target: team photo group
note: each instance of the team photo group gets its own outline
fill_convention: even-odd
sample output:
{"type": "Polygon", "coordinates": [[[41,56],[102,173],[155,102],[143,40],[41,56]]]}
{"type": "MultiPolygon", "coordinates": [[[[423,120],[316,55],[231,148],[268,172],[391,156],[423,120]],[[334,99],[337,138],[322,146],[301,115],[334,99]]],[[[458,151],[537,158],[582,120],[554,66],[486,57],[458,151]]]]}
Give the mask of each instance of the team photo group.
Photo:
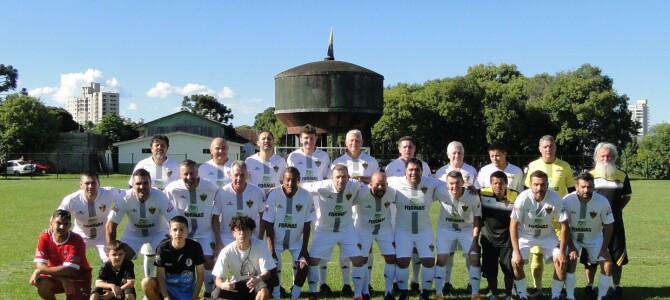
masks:
{"type": "Polygon", "coordinates": [[[455,254],[464,256],[468,285],[464,288],[472,299],[534,299],[547,296],[542,294],[543,268],[553,266],[549,299],[575,299],[577,285],[587,299],[616,299],[625,294],[621,284],[622,266],[628,263],[622,213],[633,192],[627,174],[617,167],[618,152],[614,144],[599,142],[593,153],[594,169],[574,174],[569,164],[557,158],[557,144],[551,135],[539,137],[539,157],[524,170],[508,162],[505,144],[495,143],[488,147],[489,163],[478,170],[464,162],[465,149],[459,141],[450,142],[446,150],[449,162],[433,174],[427,163],[415,157],[417,146],[410,135],[397,141],[399,157],[381,169],[377,160],[363,150],[363,135],[358,129],[347,132],[344,142],[347,153],[333,158],[317,147],[317,129],[310,124],[300,127],[300,147],[284,158],[276,153],[272,132],[260,131],[256,145],[260,151],[243,161],[228,159],[228,143],[222,138],[213,138],[209,150],[213,159],[205,162],[176,161],[168,157],[169,139],[161,134],[150,139],[151,156],[137,163],[128,182],[129,189],[102,186],[97,172],[82,172],[78,189],[55,204],[49,227],[39,235],[34,260],[36,267],[29,279],[41,299],[56,299],[57,294],[66,294],[67,299],[137,299],[139,287],[145,299],[317,299],[338,295],[356,300],[374,298],[370,278],[383,278],[383,291],[374,294],[387,299],[446,299],[455,293],[452,276],[455,254]],[[341,286],[331,288],[328,278],[335,266],[341,270],[341,286]],[[92,270],[89,260],[98,258],[102,263],[100,270],[92,270]],[[134,261],[142,265],[143,276],[136,278],[134,261]],[[576,272],[585,272],[585,282],[577,282],[576,272]],[[432,207],[440,208],[436,219],[430,216],[432,207]],[[373,264],[383,265],[383,272],[373,272],[373,264]],[[86,256],[88,248],[94,249],[99,257],[86,256]],[[288,252],[291,262],[282,263],[283,252],[288,252]],[[378,247],[377,261],[373,261],[373,243],[378,247]]]}

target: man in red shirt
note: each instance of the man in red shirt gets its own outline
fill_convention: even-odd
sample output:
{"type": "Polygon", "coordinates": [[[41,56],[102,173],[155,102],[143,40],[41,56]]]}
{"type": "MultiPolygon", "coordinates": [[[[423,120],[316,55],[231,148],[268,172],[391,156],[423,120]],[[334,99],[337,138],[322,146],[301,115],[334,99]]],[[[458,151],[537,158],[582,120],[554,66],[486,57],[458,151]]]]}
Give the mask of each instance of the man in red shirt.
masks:
{"type": "Polygon", "coordinates": [[[52,216],[49,228],[41,233],[38,242],[34,260],[36,267],[30,278],[29,283],[35,286],[38,294],[43,299],[56,299],[55,294],[65,293],[68,300],[81,299],[89,299],[91,287],[91,268],[86,257],[86,246],[82,237],[71,231],[71,213],[65,210],[57,209],[52,216]]]}

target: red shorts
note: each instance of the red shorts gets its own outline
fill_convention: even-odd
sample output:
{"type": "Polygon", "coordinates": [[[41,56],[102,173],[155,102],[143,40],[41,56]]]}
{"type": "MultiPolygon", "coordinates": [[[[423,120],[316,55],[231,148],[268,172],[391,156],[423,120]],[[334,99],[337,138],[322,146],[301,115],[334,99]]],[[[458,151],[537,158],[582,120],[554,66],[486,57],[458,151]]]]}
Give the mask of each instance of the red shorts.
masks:
{"type": "MultiPolygon", "coordinates": [[[[78,300],[83,299],[87,300],[90,298],[91,286],[91,276],[87,276],[89,277],[84,279],[70,280],[73,286],[74,290],[73,294],[67,294],[66,297],[67,300],[78,300]]],[[[65,293],[64,287],[62,286],[61,281],[55,279],[49,276],[42,275],[40,280],[50,280],[54,288],[54,294],[60,294],[65,293]]]]}

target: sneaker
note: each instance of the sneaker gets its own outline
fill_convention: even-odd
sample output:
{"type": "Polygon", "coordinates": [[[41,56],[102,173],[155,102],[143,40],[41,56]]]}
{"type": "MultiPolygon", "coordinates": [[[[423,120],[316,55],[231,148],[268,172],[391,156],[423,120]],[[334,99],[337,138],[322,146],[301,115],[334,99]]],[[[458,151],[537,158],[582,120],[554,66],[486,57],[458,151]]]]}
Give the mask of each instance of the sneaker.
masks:
{"type": "Polygon", "coordinates": [[[370,294],[363,294],[362,296],[363,300],[371,300],[371,298],[370,294]]]}
{"type": "Polygon", "coordinates": [[[384,298],[382,299],[387,300],[395,300],[395,298],[392,294],[388,293],[384,296],[384,298]]]}
{"type": "Polygon", "coordinates": [[[422,300],[430,300],[430,291],[428,290],[423,290],[420,295],[419,299],[422,300]]]}
{"type": "Polygon", "coordinates": [[[445,295],[451,294],[451,293],[453,289],[453,285],[449,282],[447,282],[443,285],[442,290],[442,294],[445,295]]]}
{"type": "Polygon", "coordinates": [[[399,294],[398,300],[409,300],[409,298],[408,291],[406,290],[401,290],[400,289],[399,294]]]}
{"type": "Polygon", "coordinates": [[[536,299],[540,297],[542,297],[542,290],[537,288],[533,288],[528,290],[528,298],[531,299],[536,299]]]}
{"type": "Polygon", "coordinates": [[[481,299],[481,295],[478,293],[474,295],[471,297],[471,300],[479,300],[481,299]]]}
{"type": "Polygon", "coordinates": [[[588,286],[584,287],[584,294],[586,295],[586,299],[593,299],[597,298],[597,294],[594,289],[591,285],[586,285],[588,286]]]}
{"type": "Polygon", "coordinates": [[[435,296],[435,300],[444,300],[444,296],[440,294],[436,294],[435,296]]]}
{"type": "Polygon", "coordinates": [[[331,294],[332,292],[331,288],[325,283],[324,283],[320,285],[319,289],[321,293],[327,294],[331,294]]]}
{"type": "Polygon", "coordinates": [[[308,300],[318,300],[318,297],[317,299],[316,293],[309,293],[308,298],[308,300]]]}
{"type": "Polygon", "coordinates": [[[489,295],[491,296],[487,299],[490,300],[499,300],[499,297],[496,295],[489,295]]]}
{"type": "Polygon", "coordinates": [[[342,286],[341,293],[343,296],[351,296],[353,295],[353,291],[351,285],[347,284],[345,284],[342,286]]]}
{"type": "Polygon", "coordinates": [[[419,292],[420,287],[419,284],[420,283],[415,282],[411,282],[410,286],[410,290],[413,292],[419,292]]]}
{"type": "Polygon", "coordinates": [[[482,297],[489,297],[493,296],[493,294],[491,290],[489,289],[491,288],[487,288],[480,292],[480,293],[482,297]]]}
{"type": "Polygon", "coordinates": [[[291,297],[291,294],[287,292],[287,291],[284,287],[280,287],[280,297],[282,298],[286,298],[291,297]]]}
{"type": "Polygon", "coordinates": [[[361,296],[354,298],[354,300],[363,300],[365,299],[361,296]]]}

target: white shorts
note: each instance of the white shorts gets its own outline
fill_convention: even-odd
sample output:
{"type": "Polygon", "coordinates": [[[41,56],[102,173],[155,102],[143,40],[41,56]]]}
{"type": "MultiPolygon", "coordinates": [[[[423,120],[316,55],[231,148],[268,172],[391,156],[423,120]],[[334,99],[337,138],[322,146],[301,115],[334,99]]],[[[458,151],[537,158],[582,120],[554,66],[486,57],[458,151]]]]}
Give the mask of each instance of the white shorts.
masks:
{"type": "Polygon", "coordinates": [[[580,253],[581,249],[584,248],[587,250],[589,258],[589,263],[594,264],[601,261],[605,261],[607,260],[599,255],[603,240],[602,236],[598,236],[597,238],[590,241],[578,242],[573,238],[573,243],[577,249],[577,253],[580,253]]]}
{"type": "Polygon", "coordinates": [[[537,246],[541,249],[546,263],[552,262],[552,257],[560,255],[559,242],[557,238],[554,234],[550,234],[539,238],[527,239],[523,237],[519,237],[519,250],[525,263],[527,263],[530,250],[533,246],[537,246]]]}
{"type": "Polygon", "coordinates": [[[86,245],[86,248],[92,248],[96,249],[99,256],[102,261],[105,262],[108,260],[107,254],[108,250],[107,245],[106,238],[103,234],[103,236],[99,236],[94,239],[84,238],[84,241],[86,245]]]}
{"type": "Polygon", "coordinates": [[[389,231],[383,231],[376,235],[372,235],[369,231],[357,230],[359,239],[362,246],[361,248],[361,252],[364,257],[368,257],[372,246],[373,241],[376,241],[381,254],[384,255],[394,255],[396,250],[393,245],[394,240],[394,236],[393,232],[389,231]]]}
{"type": "Polygon", "coordinates": [[[196,241],[200,244],[203,251],[203,255],[206,256],[213,256],[214,249],[215,245],[213,234],[209,235],[207,235],[199,237],[195,238],[197,237],[191,238],[196,241]]]}
{"type": "Polygon", "coordinates": [[[131,259],[136,259],[139,253],[140,255],[140,250],[143,244],[150,243],[152,248],[155,252],[155,250],[160,243],[168,237],[163,234],[155,235],[156,236],[142,237],[134,236],[125,234],[122,238],[121,241],[125,243],[135,252],[135,256],[131,259]]]}
{"type": "Polygon", "coordinates": [[[436,241],[437,247],[437,254],[446,254],[453,253],[457,250],[459,245],[464,257],[468,255],[472,245],[473,237],[473,228],[465,228],[459,231],[450,230],[446,228],[442,227],[437,227],[437,237],[436,241]]]}
{"type": "Polygon", "coordinates": [[[354,230],[342,232],[323,232],[315,231],[310,245],[309,252],[310,257],[328,261],[331,257],[334,246],[339,244],[340,250],[340,257],[352,257],[361,256],[361,250],[359,247],[359,242],[357,234],[354,230]]]}
{"type": "Polygon", "coordinates": [[[395,235],[396,257],[399,258],[408,258],[412,256],[413,248],[416,248],[420,258],[434,258],[434,239],[432,229],[428,229],[416,234],[409,233],[401,230],[396,230],[395,235]]]}

